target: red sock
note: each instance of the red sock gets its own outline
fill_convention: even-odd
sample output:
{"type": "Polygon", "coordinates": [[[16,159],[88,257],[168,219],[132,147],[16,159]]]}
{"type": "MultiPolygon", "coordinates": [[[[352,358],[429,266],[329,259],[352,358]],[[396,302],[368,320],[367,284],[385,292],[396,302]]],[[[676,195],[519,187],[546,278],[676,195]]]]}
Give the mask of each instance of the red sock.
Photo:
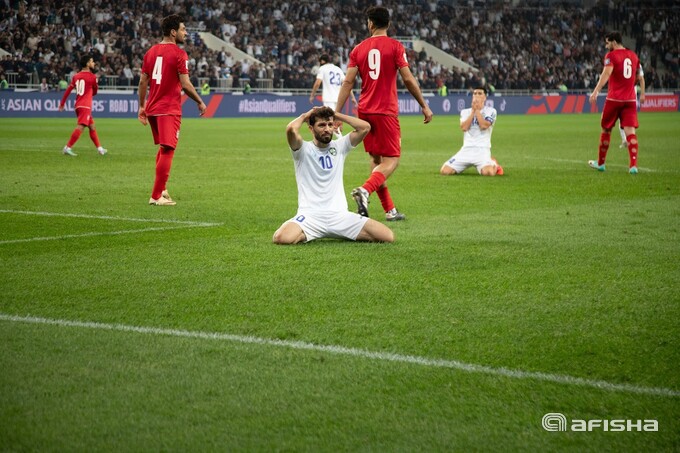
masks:
{"type": "Polygon", "coordinates": [[[90,129],[89,134],[91,139],[96,147],[98,148],[101,146],[100,143],[96,130],[94,130],[90,129]]]}
{"type": "Polygon", "coordinates": [[[386,185],[382,185],[382,186],[378,188],[376,192],[381,202],[383,208],[385,212],[389,212],[391,210],[395,207],[390,195],[389,191],[386,185]]]}
{"type": "Polygon", "coordinates": [[[385,175],[378,171],[374,171],[371,175],[362,186],[370,194],[376,191],[379,187],[383,185],[386,179],[385,175]]]}
{"type": "Polygon", "coordinates": [[[610,137],[611,133],[602,132],[600,137],[599,150],[598,161],[598,165],[604,165],[606,157],[610,142],[610,137]]]}
{"type": "Polygon", "coordinates": [[[82,132],[80,129],[76,128],[73,132],[66,146],[70,148],[71,147],[77,142],[80,137],[82,132]]]}
{"type": "Polygon", "coordinates": [[[174,156],[174,151],[175,150],[161,147],[157,155],[156,170],[156,175],[152,193],[152,198],[156,200],[160,198],[168,180],[172,164],[172,160],[174,156]]]}
{"type": "Polygon", "coordinates": [[[629,159],[629,163],[631,168],[633,167],[637,167],[638,147],[638,142],[636,134],[631,134],[626,136],[626,139],[628,143],[629,159]]]}

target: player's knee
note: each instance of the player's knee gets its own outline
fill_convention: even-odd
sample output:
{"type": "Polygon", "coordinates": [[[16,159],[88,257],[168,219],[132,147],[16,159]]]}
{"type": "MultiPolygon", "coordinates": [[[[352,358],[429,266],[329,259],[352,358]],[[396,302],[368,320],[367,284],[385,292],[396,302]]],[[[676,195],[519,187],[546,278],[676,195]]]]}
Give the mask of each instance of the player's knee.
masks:
{"type": "Polygon", "coordinates": [[[279,245],[286,245],[291,243],[286,239],[286,238],[284,233],[279,229],[274,234],[272,238],[273,243],[279,245]]]}
{"type": "Polygon", "coordinates": [[[272,240],[274,244],[281,245],[289,245],[296,244],[301,241],[305,240],[304,233],[300,233],[292,231],[288,228],[279,228],[274,234],[272,240]]]}
{"type": "Polygon", "coordinates": [[[495,176],[496,174],[496,167],[494,166],[485,166],[487,167],[483,167],[480,174],[483,176],[495,176]]]}
{"type": "Polygon", "coordinates": [[[440,174],[445,176],[454,175],[456,174],[456,171],[452,168],[446,165],[443,165],[440,170],[440,174]]]}

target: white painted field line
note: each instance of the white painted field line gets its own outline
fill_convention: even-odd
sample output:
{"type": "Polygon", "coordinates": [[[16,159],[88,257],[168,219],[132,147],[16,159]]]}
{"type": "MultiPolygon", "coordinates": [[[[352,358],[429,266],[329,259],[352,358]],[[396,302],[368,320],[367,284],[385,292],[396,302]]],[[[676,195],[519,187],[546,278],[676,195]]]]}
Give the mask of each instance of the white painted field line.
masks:
{"type": "Polygon", "coordinates": [[[296,350],[308,350],[338,355],[352,356],[367,359],[419,365],[431,367],[453,369],[461,371],[507,377],[518,379],[529,379],[561,384],[573,385],[617,392],[668,397],[680,397],[680,391],[667,388],[651,387],[612,383],[607,381],[592,380],[564,375],[499,368],[461,362],[453,360],[433,359],[416,356],[372,351],[333,345],[320,345],[298,341],[291,341],[229,334],[169,329],[89,322],[74,321],[27,316],[19,316],[0,313],[0,321],[31,323],[102,330],[129,332],[177,337],[205,339],[288,348],[296,350]]]}
{"type": "Polygon", "coordinates": [[[127,234],[132,234],[156,231],[174,230],[192,228],[212,226],[213,225],[180,225],[176,226],[158,227],[153,227],[129,230],[124,230],[108,232],[91,232],[79,234],[74,234],[46,237],[37,237],[9,240],[4,240],[0,241],[0,245],[21,243],[45,241],[66,239],[87,237],[104,236],[111,236],[127,234]]]}
{"type": "MultiPolygon", "coordinates": [[[[0,213],[31,215],[42,216],[67,217],[75,218],[92,219],[109,220],[135,222],[160,223],[180,224],[185,225],[209,227],[210,226],[219,226],[223,224],[219,223],[214,223],[190,221],[173,220],[163,219],[150,219],[130,218],[110,216],[105,216],[82,214],[62,213],[31,211],[10,210],[0,209],[0,213]]],[[[159,208],[150,208],[154,210],[159,208]]]]}
{"type": "Polygon", "coordinates": [[[45,237],[37,237],[18,239],[0,241],[0,245],[43,241],[58,240],[76,238],[100,236],[113,236],[118,235],[170,230],[203,227],[208,227],[221,226],[221,223],[215,223],[158,219],[147,219],[129,218],[109,216],[102,216],[83,214],[59,213],[50,212],[30,211],[8,210],[0,209],[0,213],[28,215],[78,218],[121,221],[136,222],[172,224],[177,226],[152,227],[130,230],[124,230],[105,232],[90,232],[79,234],[73,234],[45,237]]]}

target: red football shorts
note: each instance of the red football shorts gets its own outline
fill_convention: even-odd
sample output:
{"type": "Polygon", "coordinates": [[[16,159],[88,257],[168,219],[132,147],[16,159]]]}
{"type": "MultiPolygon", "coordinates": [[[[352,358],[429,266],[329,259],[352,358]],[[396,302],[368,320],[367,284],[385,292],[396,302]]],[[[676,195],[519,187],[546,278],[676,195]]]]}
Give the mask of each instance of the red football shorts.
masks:
{"type": "Polygon", "coordinates": [[[637,115],[637,105],[635,101],[627,102],[621,102],[606,100],[601,118],[601,127],[604,129],[610,129],[614,128],[616,122],[619,118],[621,127],[632,127],[637,128],[639,127],[637,115]]]}
{"type": "Polygon", "coordinates": [[[359,118],[368,122],[371,126],[371,130],[363,141],[366,152],[372,155],[378,155],[388,157],[400,157],[401,145],[401,139],[400,126],[398,117],[378,114],[365,114],[359,113],[359,118]]]}
{"type": "Polygon", "coordinates": [[[159,115],[157,116],[148,116],[148,120],[151,128],[155,144],[159,144],[172,149],[176,149],[180,132],[181,116],[175,115],[159,115]]]}
{"type": "Polygon", "coordinates": [[[94,124],[94,121],[91,114],[91,109],[85,108],[76,108],[77,122],[78,125],[82,125],[88,127],[94,124]]]}

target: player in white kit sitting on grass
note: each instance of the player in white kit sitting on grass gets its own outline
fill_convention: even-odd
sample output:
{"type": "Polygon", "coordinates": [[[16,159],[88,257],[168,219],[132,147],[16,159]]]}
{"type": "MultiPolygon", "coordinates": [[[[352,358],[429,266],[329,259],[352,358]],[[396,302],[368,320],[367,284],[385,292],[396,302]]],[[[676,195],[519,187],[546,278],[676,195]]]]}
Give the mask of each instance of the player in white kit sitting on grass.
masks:
{"type": "Polygon", "coordinates": [[[361,142],[370,130],[370,124],[358,118],[335,112],[328,107],[315,107],[290,122],[286,129],[286,134],[294,162],[296,180],[298,189],[298,209],[296,215],[282,224],[272,237],[275,244],[296,244],[326,237],[359,241],[382,242],[394,242],[394,234],[388,227],[374,220],[349,211],[344,189],[343,176],[345,159],[349,152],[361,142]],[[338,140],[333,139],[334,123],[338,119],[355,129],[338,140]],[[314,138],[313,141],[304,141],[299,130],[305,122],[309,122],[309,128],[314,138]]]}
{"type": "Polygon", "coordinates": [[[496,110],[492,107],[485,105],[486,97],[486,90],[482,87],[473,89],[473,94],[471,107],[461,111],[460,118],[460,127],[464,134],[463,146],[458,152],[442,165],[440,171],[441,175],[455,175],[460,173],[470,166],[474,166],[480,175],[487,176],[504,175],[503,169],[491,155],[491,137],[497,114],[496,110]]]}

